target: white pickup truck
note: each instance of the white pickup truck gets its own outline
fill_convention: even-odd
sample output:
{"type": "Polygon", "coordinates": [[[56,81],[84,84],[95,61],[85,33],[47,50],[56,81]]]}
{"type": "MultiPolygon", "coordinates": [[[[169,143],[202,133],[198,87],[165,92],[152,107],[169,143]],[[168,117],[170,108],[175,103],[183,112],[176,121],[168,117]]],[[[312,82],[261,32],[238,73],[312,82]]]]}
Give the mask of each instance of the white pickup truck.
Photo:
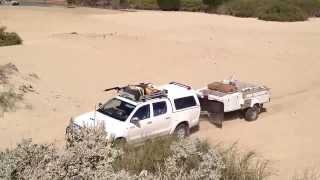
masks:
{"type": "Polygon", "coordinates": [[[107,89],[104,91],[114,90],[118,90],[118,95],[110,100],[103,104],[99,104],[99,108],[94,111],[89,112],[73,118],[66,130],[67,138],[72,134],[78,131],[78,129],[85,127],[92,127],[98,124],[103,124],[109,139],[123,142],[132,142],[143,141],[154,137],[174,134],[181,138],[186,137],[189,133],[191,128],[198,127],[200,113],[204,112],[210,115],[214,114],[219,116],[222,124],[224,113],[239,110],[243,110],[245,119],[250,121],[256,120],[263,107],[263,104],[270,101],[270,92],[267,87],[235,81],[223,81],[210,84],[206,87],[198,90],[194,90],[189,86],[175,82],[156,87],[151,84],[146,84],[130,85],[123,87],[118,87],[107,89]]]}
{"type": "Polygon", "coordinates": [[[142,84],[131,86],[119,87],[108,89],[106,91],[115,89],[118,90],[118,95],[105,103],[106,104],[100,104],[97,110],[83,114],[72,119],[71,124],[67,127],[66,132],[67,134],[74,133],[75,129],[85,127],[91,127],[97,124],[103,124],[109,138],[116,141],[135,142],[159,136],[174,134],[181,138],[187,136],[191,128],[198,126],[200,113],[200,104],[195,91],[190,87],[179,83],[173,82],[162,86],[155,87],[151,84],[142,84]]]}

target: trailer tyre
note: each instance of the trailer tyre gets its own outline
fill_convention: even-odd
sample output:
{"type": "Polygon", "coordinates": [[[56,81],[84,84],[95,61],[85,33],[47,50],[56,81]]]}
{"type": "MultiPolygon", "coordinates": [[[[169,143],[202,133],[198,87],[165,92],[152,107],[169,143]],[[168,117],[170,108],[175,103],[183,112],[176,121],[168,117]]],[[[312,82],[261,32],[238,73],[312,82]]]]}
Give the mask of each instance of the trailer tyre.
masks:
{"type": "Polygon", "coordinates": [[[253,108],[248,108],[245,112],[245,120],[248,121],[253,121],[257,120],[259,113],[259,108],[255,107],[251,107],[253,108]]]}

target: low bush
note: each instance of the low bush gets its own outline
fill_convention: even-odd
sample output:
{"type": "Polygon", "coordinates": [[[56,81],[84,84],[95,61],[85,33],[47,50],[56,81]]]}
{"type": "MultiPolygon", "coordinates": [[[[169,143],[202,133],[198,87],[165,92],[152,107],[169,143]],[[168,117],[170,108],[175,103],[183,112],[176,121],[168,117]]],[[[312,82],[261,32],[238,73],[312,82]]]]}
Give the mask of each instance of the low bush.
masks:
{"type": "Polygon", "coordinates": [[[13,149],[0,152],[0,179],[130,179],[134,180],[143,179],[162,179],[195,180],[199,179],[224,180],[265,180],[269,175],[269,164],[265,161],[261,161],[257,159],[254,152],[249,152],[241,155],[235,147],[226,149],[218,147],[212,148],[205,142],[194,139],[177,140],[172,138],[161,138],[146,142],[143,146],[134,146],[130,145],[116,146],[106,140],[106,135],[102,126],[94,129],[84,128],[78,129],[79,136],[66,148],[58,152],[56,147],[52,144],[35,144],[30,140],[24,140],[13,149]]]}
{"type": "Polygon", "coordinates": [[[11,89],[8,90],[3,92],[0,92],[0,115],[2,115],[2,113],[11,111],[15,110],[16,106],[16,103],[22,100],[22,95],[18,94],[11,89]]]}
{"type": "Polygon", "coordinates": [[[207,8],[208,7],[204,4],[203,4],[202,0],[181,0],[180,9],[180,10],[187,11],[205,11],[207,8]]]}
{"type": "Polygon", "coordinates": [[[230,1],[229,1],[218,7],[220,8],[217,9],[217,13],[222,14],[226,14],[239,17],[255,17],[257,13],[257,8],[258,8],[260,4],[258,3],[261,1],[253,0],[232,0],[230,1]]]}
{"type": "Polygon", "coordinates": [[[217,13],[222,14],[226,14],[234,16],[243,17],[257,17],[262,20],[273,21],[289,21],[287,22],[296,21],[302,21],[307,20],[309,16],[315,15],[320,9],[320,2],[316,0],[284,0],[280,1],[276,0],[229,0],[220,5],[217,9],[217,13]]]}
{"type": "Polygon", "coordinates": [[[309,15],[307,16],[316,16],[319,12],[320,14],[320,1],[318,0],[285,0],[289,2],[288,3],[292,4],[300,8],[307,14],[309,15]]]}
{"type": "Polygon", "coordinates": [[[303,21],[308,19],[308,14],[304,12],[301,8],[293,4],[288,3],[284,1],[273,0],[269,0],[268,3],[264,4],[264,6],[260,8],[257,14],[257,17],[262,20],[271,21],[281,21],[286,22],[299,21],[303,21]]]}
{"type": "Polygon", "coordinates": [[[179,1],[181,0],[157,0],[158,5],[161,10],[170,11],[176,11],[180,9],[181,2],[179,1]]]}
{"type": "Polygon", "coordinates": [[[0,27],[0,46],[6,46],[22,44],[22,40],[18,34],[14,32],[5,32],[6,28],[7,27],[0,27]]]}
{"type": "Polygon", "coordinates": [[[131,173],[137,174],[144,170],[146,170],[149,172],[155,173],[158,169],[158,165],[162,165],[165,163],[165,159],[169,157],[171,154],[170,146],[174,140],[173,138],[168,137],[164,138],[160,138],[156,140],[151,141],[147,141],[143,146],[125,145],[123,148],[125,156],[119,157],[114,163],[115,169],[119,170],[124,169],[131,173]]]}
{"type": "Polygon", "coordinates": [[[157,1],[158,0],[129,0],[129,4],[130,8],[139,9],[154,10],[159,9],[159,7],[157,1]]]}
{"type": "Polygon", "coordinates": [[[215,12],[219,6],[224,4],[230,0],[201,0],[204,2],[202,3],[208,6],[208,11],[215,12]]]}

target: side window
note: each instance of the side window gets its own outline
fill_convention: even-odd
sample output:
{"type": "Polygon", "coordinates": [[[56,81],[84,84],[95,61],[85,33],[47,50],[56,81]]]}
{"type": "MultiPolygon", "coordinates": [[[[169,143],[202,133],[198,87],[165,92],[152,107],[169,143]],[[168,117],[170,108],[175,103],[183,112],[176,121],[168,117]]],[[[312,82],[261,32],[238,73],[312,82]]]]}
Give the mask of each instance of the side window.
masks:
{"type": "Polygon", "coordinates": [[[161,102],[153,103],[153,112],[154,116],[158,116],[166,113],[167,111],[167,106],[165,101],[163,101],[161,102]]]}
{"type": "Polygon", "coordinates": [[[141,107],[135,112],[135,113],[132,118],[136,118],[135,117],[139,119],[139,120],[143,120],[149,118],[150,118],[150,105],[145,105],[141,107]]]}
{"type": "Polygon", "coordinates": [[[175,103],[176,110],[178,110],[190,107],[196,106],[196,102],[193,96],[189,96],[187,97],[179,98],[174,100],[174,105],[175,103]]]}

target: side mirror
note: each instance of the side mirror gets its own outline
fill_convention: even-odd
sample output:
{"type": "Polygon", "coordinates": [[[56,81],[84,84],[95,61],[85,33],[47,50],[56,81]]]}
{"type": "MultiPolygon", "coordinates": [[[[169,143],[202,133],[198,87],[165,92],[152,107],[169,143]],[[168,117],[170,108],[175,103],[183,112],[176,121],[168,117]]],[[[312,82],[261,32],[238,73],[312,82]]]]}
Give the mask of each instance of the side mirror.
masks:
{"type": "Polygon", "coordinates": [[[101,109],[103,105],[100,101],[98,104],[98,108],[101,109]]]}
{"type": "Polygon", "coordinates": [[[131,119],[131,123],[136,124],[139,122],[139,118],[138,117],[134,117],[131,119]]]}

